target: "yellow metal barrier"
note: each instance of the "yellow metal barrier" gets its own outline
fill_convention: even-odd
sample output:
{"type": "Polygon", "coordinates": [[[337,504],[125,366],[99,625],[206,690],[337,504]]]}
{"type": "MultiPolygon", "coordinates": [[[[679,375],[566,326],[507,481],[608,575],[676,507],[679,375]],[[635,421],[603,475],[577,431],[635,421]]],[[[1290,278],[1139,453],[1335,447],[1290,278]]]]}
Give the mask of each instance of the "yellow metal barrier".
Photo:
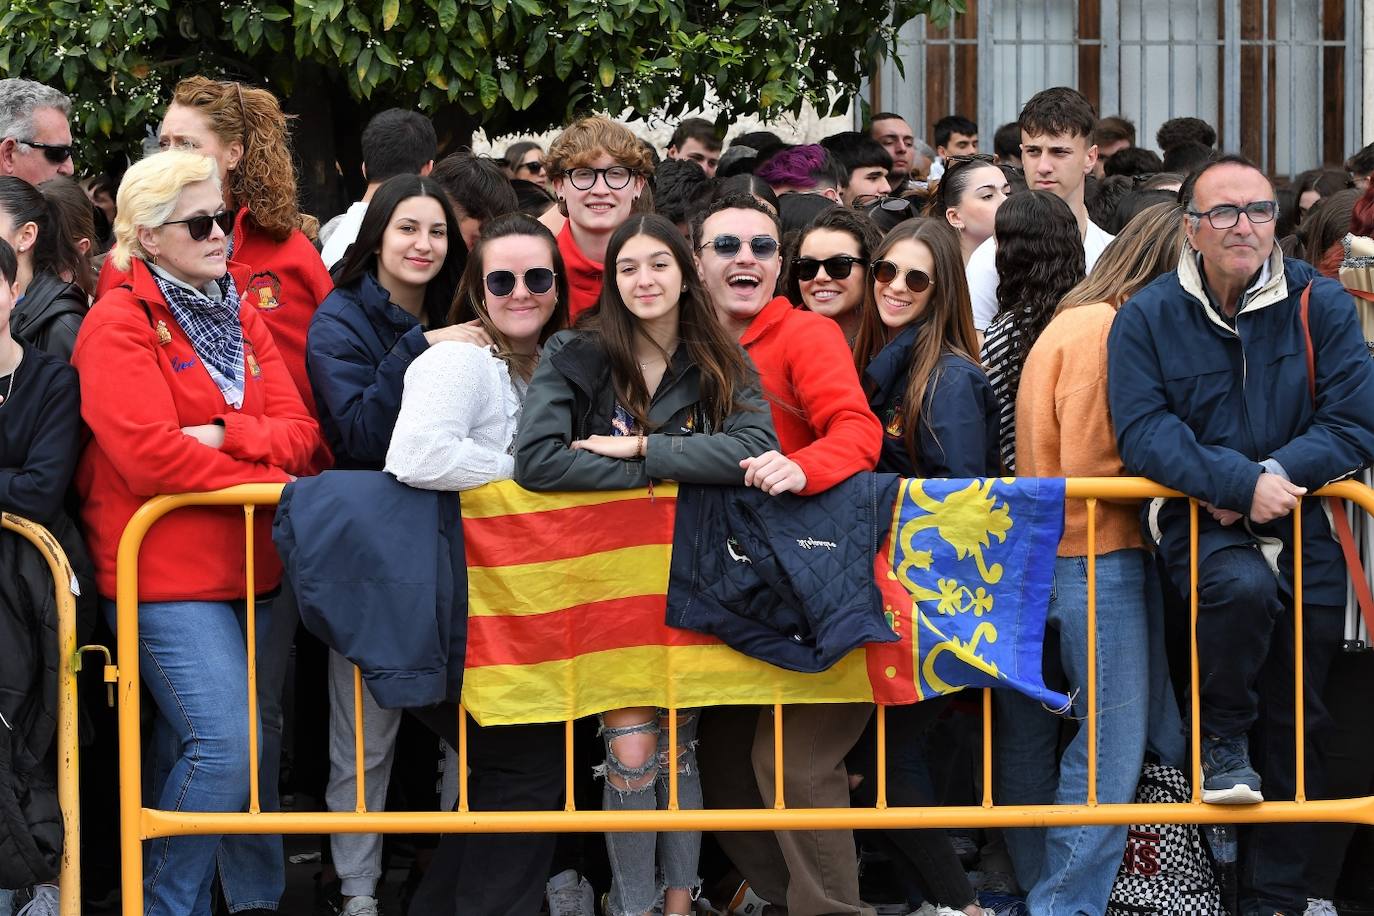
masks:
{"type": "MultiPolygon", "coordinates": [[[[466,713],[458,707],[459,805],[453,812],[367,812],[364,799],[361,675],[355,670],[357,797],[354,812],[276,813],[260,812],[258,787],[253,528],[254,507],[276,505],[283,485],[242,485],[217,492],[156,497],[132,517],[119,546],[117,587],[121,832],[124,916],[142,914],[142,841],[171,835],[228,834],[571,832],[694,830],[805,830],[958,827],[1016,827],[1150,823],[1251,823],[1338,822],[1374,825],[1374,798],[1308,801],[1305,796],[1301,551],[1295,562],[1296,799],[1243,806],[1204,804],[1201,800],[1200,722],[1198,690],[1191,692],[1191,804],[1098,804],[1096,798],[1097,742],[1095,715],[1087,716],[1089,797],[1084,805],[996,806],[993,797],[991,691],[983,690],[983,799],[978,806],[888,807],[886,785],[886,726],[883,706],[877,707],[877,803],[873,808],[787,809],[783,795],[782,708],[774,718],[776,785],[773,809],[678,810],[676,768],[670,768],[669,809],[657,811],[581,811],[574,808],[573,722],[565,723],[567,801],[563,811],[475,812],[468,810],[466,713]],[[250,778],[250,800],[248,813],[168,812],[142,806],[137,638],[137,560],[142,541],[156,520],[185,506],[241,507],[245,515],[250,778]]],[[[1188,497],[1142,478],[1083,478],[1067,480],[1066,498],[1084,500],[1088,508],[1088,660],[1087,709],[1096,710],[1096,516],[1098,501],[1188,497]]],[[[1351,480],[1325,486],[1312,496],[1342,497],[1374,515],[1374,490],[1351,480]]],[[[1191,540],[1190,619],[1196,632],[1198,501],[1189,499],[1191,540]]],[[[1196,687],[1200,673],[1195,638],[1190,653],[1191,683],[1196,687]]],[[[676,753],[676,712],[670,709],[670,760],[676,753]]],[[[1301,512],[1293,512],[1296,538],[1301,539],[1301,512]]]]}
{"type": "MultiPolygon", "coordinates": [[[[60,657],[63,661],[59,674],[57,735],[58,775],[57,789],[64,830],[63,850],[59,880],[61,916],[79,916],[81,909],[80,876],[79,749],[76,673],[80,670],[82,653],[89,651],[103,652],[108,660],[108,650],[101,646],[76,647],[76,604],[71,587],[74,577],[73,570],[61,546],[47,529],[25,518],[8,513],[0,513],[0,528],[13,532],[29,541],[45,559],[54,583],[58,624],[57,631],[60,657]]],[[[113,681],[114,673],[112,666],[106,666],[106,681],[113,681]]]]}

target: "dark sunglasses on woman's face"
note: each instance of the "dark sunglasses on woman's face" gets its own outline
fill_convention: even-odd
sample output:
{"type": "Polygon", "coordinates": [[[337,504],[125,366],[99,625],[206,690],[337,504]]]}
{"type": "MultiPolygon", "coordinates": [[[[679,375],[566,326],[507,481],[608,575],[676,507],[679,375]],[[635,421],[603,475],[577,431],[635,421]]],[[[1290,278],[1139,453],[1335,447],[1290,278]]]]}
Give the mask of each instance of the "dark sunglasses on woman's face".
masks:
{"type": "Polygon", "coordinates": [[[213,215],[202,215],[180,220],[168,221],[162,225],[166,226],[182,224],[186,226],[188,234],[193,241],[203,241],[209,237],[212,225],[218,225],[222,233],[227,236],[232,232],[235,218],[235,213],[228,211],[221,211],[213,215]]]}
{"type": "Polygon", "coordinates": [[[528,171],[531,175],[537,175],[542,173],[544,167],[542,161],[532,161],[522,163],[517,166],[516,171],[523,169],[528,171]]]}
{"type": "Polygon", "coordinates": [[[74,146],[70,145],[50,144],[26,140],[18,140],[17,142],[41,151],[45,158],[52,164],[60,165],[73,158],[74,152],[74,146]]]}
{"type": "MultiPolygon", "coordinates": [[[[919,293],[924,291],[932,285],[932,278],[922,270],[912,268],[905,271],[904,277],[906,289],[914,293],[919,293]]],[[[873,263],[873,277],[876,282],[889,283],[894,281],[900,271],[899,267],[894,263],[886,260],[879,260],[873,263]]]]}
{"type": "MultiPolygon", "coordinates": [[[[545,294],[553,287],[555,279],[554,271],[548,268],[537,267],[526,270],[523,275],[523,282],[528,292],[533,295],[545,294]]],[[[485,275],[485,284],[489,293],[496,297],[505,297],[511,295],[516,288],[517,276],[514,272],[507,270],[496,270],[485,275]]]]}
{"type": "Polygon", "coordinates": [[[792,267],[799,281],[809,282],[816,278],[820,268],[824,267],[827,276],[832,279],[841,280],[849,276],[854,265],[867,265],[868,261],[862,258],[845,255],[838,255],[823,259],[804,257],[795,258],[792,262],[792,267]]]}
{"type": "MultiPolygon", "coordinates": [[[[711,247],[717,255],[726,259],[734,258],[738,255],[744,243],[738,235],[723,234],[717,236],[710,241],[700,246],[699,251],[711,247]]],[[[747,240],[753,257],[759,260],[769,260],[778,252],[779,242],[770,235],[757,235],[747,240]]]]}

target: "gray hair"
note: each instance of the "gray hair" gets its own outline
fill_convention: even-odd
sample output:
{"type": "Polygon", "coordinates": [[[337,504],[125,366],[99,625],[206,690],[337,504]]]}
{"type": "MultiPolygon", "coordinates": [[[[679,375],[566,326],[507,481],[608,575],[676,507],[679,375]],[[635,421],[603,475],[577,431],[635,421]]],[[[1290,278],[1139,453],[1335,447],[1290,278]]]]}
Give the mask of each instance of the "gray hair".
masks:
{"type": "Polygon", "coordinates": [[[934,161],[936,154],[935,150],[928,144],[924,140],[916,139],[913,145],[913,155],[934,161]]]}
{"type": "Polygon", "coordinates": [[[54,108],[69,117],[71,113],[71,102],[66,95],[57,90],[38,82],[19,78],[0,79],[0,138],[32,139],[34,132],[33,116],[35,111],[42,108],[54,108]]]}

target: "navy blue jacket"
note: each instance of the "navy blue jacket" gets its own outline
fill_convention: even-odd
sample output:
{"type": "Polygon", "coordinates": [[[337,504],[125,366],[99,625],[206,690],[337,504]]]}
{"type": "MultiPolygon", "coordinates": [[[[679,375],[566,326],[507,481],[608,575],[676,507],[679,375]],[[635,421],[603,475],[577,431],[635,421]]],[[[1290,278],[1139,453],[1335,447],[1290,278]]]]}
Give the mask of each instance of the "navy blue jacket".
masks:
{"type": "Polygon", "coordinates": [[[285,486],[274,523],[274,540],[296,592],[303,624],[320,640],[358,666],[374,698],[382,708],[410,708],[460,699],[467,634],[467,574],[458,494],[410,488],[381,471],[327,471],[317,477],[303,478],[285,486]]]}
{"type": "Polygon", "coordinates": [[[679,490],[666,617],[668,625],[711,634],[742,653],[790,670],[810,673],[826,670],[855,648],[868,643],[896,641],[898,637],[886,620],[881,596],[874,581],[874,561],[881,540],[891,524],[899,480],[895,475],[860,473],[819,494],[804,497],[791,494],[771,496],[754,487],[681,486],[679,490]]]}
{"type": "Polygon", "coordinates": [[[909,379],[914,347],[925,322],[919,319],[910,323],[874,357],[864,372],[864,387],[869,396],[869,404],[884,426],[883,444],[876,471],[909,477],[930,478],[974,478],[1000,475],[1001,470],[999,452],[998,404],[991,385],[980,367],[968,359],[949,353],[942,356],[925,390],[915,460],[908,450],[903,418],[903,405],[909,379]]]}
{"type": "MultiPolygon", "coordinates": [[[[1351,298],[1337,282],[1320,277],[1308,263],[1272,257],[1269,282],[1245,296],[1230,327],[1209,302],[1194,253],[1187,249],[1177,271],[1161,276],[1130,299],[1120,310],[1111,329],[1108,346],[1108,393],[1118,444],[1126,469],[1219,507],[1248,514],[1263,460],[1273,459],[1293,482],[1310,490],[1346,476],[1374,459],[1374,372],[1351,298]],[[1312,282],[1309,310],[1317,392],[1315,410],[1309,394],[1305,339],[1299,313],[1301,293],[1312,282]]],[[[1344,563],[1317,499],[1303,502],[1305,596],[1315,604],[1344,605],[1346,593],[1344,563]]],[[[1203,562],[1220,548],[1259,543],[1282,547],[1277,566],[1284,584],[1291,582],[1292,519],[1286,517],[1264,525],[1243,521],[1225,528],[1200,511],[1199,559],[1203,562]]],[[[1188,517],[1186,501],[1170,499],[1159,511],[1161,547],[1172,571],[1186,587],[1188,564],[1188,517]]]]}
{"type": "Polygon", "coordinates": [[[368,274],[349,287],[334,289],[312,316],[307,339],[307,370],[318,408],[319,422],[339,469],[382,470],[400,407],[405,373],[411,362],[428,347],[420,321],[393,303],[373,275],[368,274]]]}

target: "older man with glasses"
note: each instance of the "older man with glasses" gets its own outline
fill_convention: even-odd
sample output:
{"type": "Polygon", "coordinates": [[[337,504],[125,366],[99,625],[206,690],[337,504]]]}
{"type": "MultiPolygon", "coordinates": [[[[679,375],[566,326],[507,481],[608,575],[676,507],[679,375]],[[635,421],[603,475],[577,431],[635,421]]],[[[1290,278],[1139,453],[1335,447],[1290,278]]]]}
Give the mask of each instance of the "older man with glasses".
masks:
{"type": "Polygon", "coordinates": [[[35,186],[58,174],[70,176],[74,173],[73,142],[68,120],[72,105],[66,95],[45,85],[27,79],[13,78],[0,80],[0,175],[14,175],[35,186]]]}
{"type": "MultiPolygon", "coordinates": [[[[1274,242],[1277,205],[1272,184],[1258,168],[1238,156],[1225,156],[1201,169],[1184,187],[1186,246],[1175,271],[1162,276],[1127,301],[1114,321],[1108,342],[1109,404],[1126,470],[1152,478],[1199,501],[1196,565],[1197,625],[1204,803],[1241,804],[1321,796],[1318,740],[1328,720],[1320,694],[1341,639],[1347,582],[1342,552],[1319,500],[1301,498],[1325,483],[1348,476],[1374,459],[1374,372],[1349,294],[1303,262],[1284,258],[1274,242]],[[1302,550],[1303,690],[1306,707],[1306,786],[1297,786],[1294,723],[1294,553],[1302,550]],[[1291,514],[1301,510],[1303,541],[1297,546],[1291,514]]],[[[1246,916],[1301,913],[1306,908],[1304,866],[1312,845],[1310,824],[1252,826],[1241,834],[1240,909],[1246,916]]],[[[1191,590],[1189,503],[1172,499],[1149,514],[1170,577],[1183,595],[1191,590]]]]}

